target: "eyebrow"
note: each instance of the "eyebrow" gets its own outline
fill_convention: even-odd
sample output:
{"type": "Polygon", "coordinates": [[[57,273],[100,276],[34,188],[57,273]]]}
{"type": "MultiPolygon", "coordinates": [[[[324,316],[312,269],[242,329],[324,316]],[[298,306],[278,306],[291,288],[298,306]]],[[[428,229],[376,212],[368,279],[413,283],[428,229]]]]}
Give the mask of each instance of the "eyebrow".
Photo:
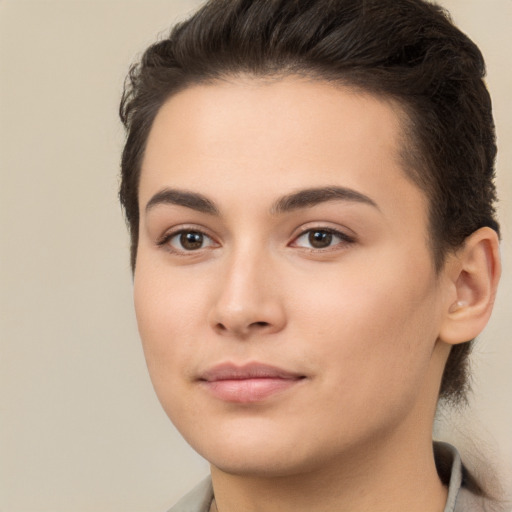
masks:
{"type": "Polygon", "coordinates": [[[146,212],[159,205],[165,204],[182,206],[204,213],[212,215],[219,215],[219,210],[211,200],[201,194],[187,191],[166,188],[157,193],[150,199],[145,208],[146,212]]]}
{"type": "Polygon", "coordinates": [[[274,214],[284,213],[299,209],[312,207],[325,202],[334,201],[346,201],[367,204],[379,210],[378,205],[369,197],[359,192],[349,188],[341,187],[332,186],[328,187],[312,188],[298,191],[284,196],[277,201],[270,211],[274,214]]]}
{"type": "MultiPolygon", "coordinates": [[[[334,201],[343,201],[360,203],[372,206],[379,210],[378,205],[369,197],[359,192],[349,188],[332,186],[324,187],[304,189],[293,193],[288,194],[278,199],[271,208],[270,212],[274,215],[293,211],[298,209],[309,208],[325,202],[334,201]]],[[[159,205],[165,204],[182,206],[188,208],[204,213],[212,215],[220,215],[220,211],[213,201],[201,194],[184,190],[166,188],[158,192],[150,199],[145,208],[146,212],[159,205]]]]}

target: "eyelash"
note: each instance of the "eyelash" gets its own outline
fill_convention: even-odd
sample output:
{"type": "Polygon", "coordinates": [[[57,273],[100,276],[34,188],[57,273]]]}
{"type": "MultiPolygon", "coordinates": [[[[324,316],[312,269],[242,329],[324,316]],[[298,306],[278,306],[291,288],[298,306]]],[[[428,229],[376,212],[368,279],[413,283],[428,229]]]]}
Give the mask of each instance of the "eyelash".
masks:
{"type": "MultiPolygon", "coordinates": [[[[182,228],[165,234],[156,242],[157,246],[166,248],[170,253],[182,256],[189,256],[202,250],[214,248],[219,245],[215,240],[201,229],[196,229],[192,228],[182,228]],[[171,245],[171,241],[175,238],[186,234],[196,234],[202,236],[202,241],[208,240],[211,242],[206,246],[202,246],[195,249],[176,248],[171,245]]],[[[336,229],[324,227],[312,227],[303,230],[293,239],[289,246],[300,248],[309,252],[322,253],[337,249],[341,245],[349,245],[355,243],[356,239],[336,229]],[[307,235],[311,236],[314,233],[321,233],[330,237],[329,244],[325,247],[305,247],[297,244],[298,240],[307,235]],[[336,243],[331,245],[332,238],[337,238],[340,240],[336,243]]]]}
{"type": "MultiPolygon", "coordinates": [[[[322,227],[312,227],[303,230],[296,236],[290,245],[293,247],[298,247],[309,252],[322,253],[338,249],[342,246],[353,244],[356,240],[354,237],[350,236],[343,232],[332,228],[322,227]],[[317,247],[306,247],[298,245],[297,241],[309,234],[309,238],[313,233],[319,233],[330,236],[329,242],[328,246],[319,248],[317,247]],[[334,237],[339,239],[338,242],[332,245],[330,243],[334,237]]],[[[311,244],[311,239],[308,240],[311,244]]]]}
{"type": "Polygon", "coordinates": [[[212,246],[218,245],[213,238],[200,229],[196,229],[191,227],[192,228],[182,228],[165,234],[155,243],[160,247],[164,247],[173,254],[184,256],[191,255],[198,252],[202,249],[207,249],[212,246]],[[212,243],[205,247],[200,247],[196,249],[184,249],[186,248],[179,249],[172,246],[171,242],[174,238],[182,236],[186,234],[195,234],[199,235],[204,239],[210,240],[212,243]]]}

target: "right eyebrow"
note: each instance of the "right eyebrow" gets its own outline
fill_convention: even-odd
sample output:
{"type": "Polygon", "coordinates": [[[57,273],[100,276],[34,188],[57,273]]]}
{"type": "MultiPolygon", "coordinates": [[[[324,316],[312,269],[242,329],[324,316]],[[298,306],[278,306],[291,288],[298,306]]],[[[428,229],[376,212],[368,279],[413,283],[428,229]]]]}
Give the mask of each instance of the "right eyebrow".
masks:
{"type": "Polygon", "coordinates": [[[168,188],[166,188],[153,195],[146,205],[145,209],[146,213],[158,205],[166,204],[182,206],[188,208],[204,213],[214,215],[219,215],[219,211],[214,203],[203,195],[193,192],[168,188]]]}

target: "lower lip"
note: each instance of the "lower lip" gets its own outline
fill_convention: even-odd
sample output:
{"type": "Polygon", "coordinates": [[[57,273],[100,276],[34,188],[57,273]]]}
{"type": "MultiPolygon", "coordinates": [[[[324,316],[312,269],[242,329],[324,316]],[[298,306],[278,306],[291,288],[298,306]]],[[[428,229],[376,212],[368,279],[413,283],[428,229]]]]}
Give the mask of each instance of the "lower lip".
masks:
{"type": "Polygon", "coordinates": [[[298,384],[303,379],[263,378],[250,378],[246,379],[241,379],[210,381],[204,381],[203,383],[208,390],[216,397],[225,401],[239,403],[250,403],[262,401],[276,394],[289,389],[298,384]]]}

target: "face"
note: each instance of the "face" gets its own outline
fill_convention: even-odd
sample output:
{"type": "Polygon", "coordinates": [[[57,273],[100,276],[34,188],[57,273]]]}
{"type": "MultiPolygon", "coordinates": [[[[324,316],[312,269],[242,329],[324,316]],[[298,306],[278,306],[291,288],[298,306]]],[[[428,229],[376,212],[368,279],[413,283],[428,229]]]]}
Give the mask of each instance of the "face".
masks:
{"type": "Polygon", "coordinates": [[[237,473],[285,475],[311,469],[387,439],[430,430],[441,367],[434,364],[444,291],[434,270],[428,243],[426,198],[406,176],[399,157],[401,135],[398,108],[377,98],[326,84],[289,79],[264,82],[248,79],[190,88],[172,97],[159,111],[149,137],[140,180],[140,234],[135,275],[135,301],[138,324],[152,381],[165,411],[190,444],[216,467],[237,473]]]}

